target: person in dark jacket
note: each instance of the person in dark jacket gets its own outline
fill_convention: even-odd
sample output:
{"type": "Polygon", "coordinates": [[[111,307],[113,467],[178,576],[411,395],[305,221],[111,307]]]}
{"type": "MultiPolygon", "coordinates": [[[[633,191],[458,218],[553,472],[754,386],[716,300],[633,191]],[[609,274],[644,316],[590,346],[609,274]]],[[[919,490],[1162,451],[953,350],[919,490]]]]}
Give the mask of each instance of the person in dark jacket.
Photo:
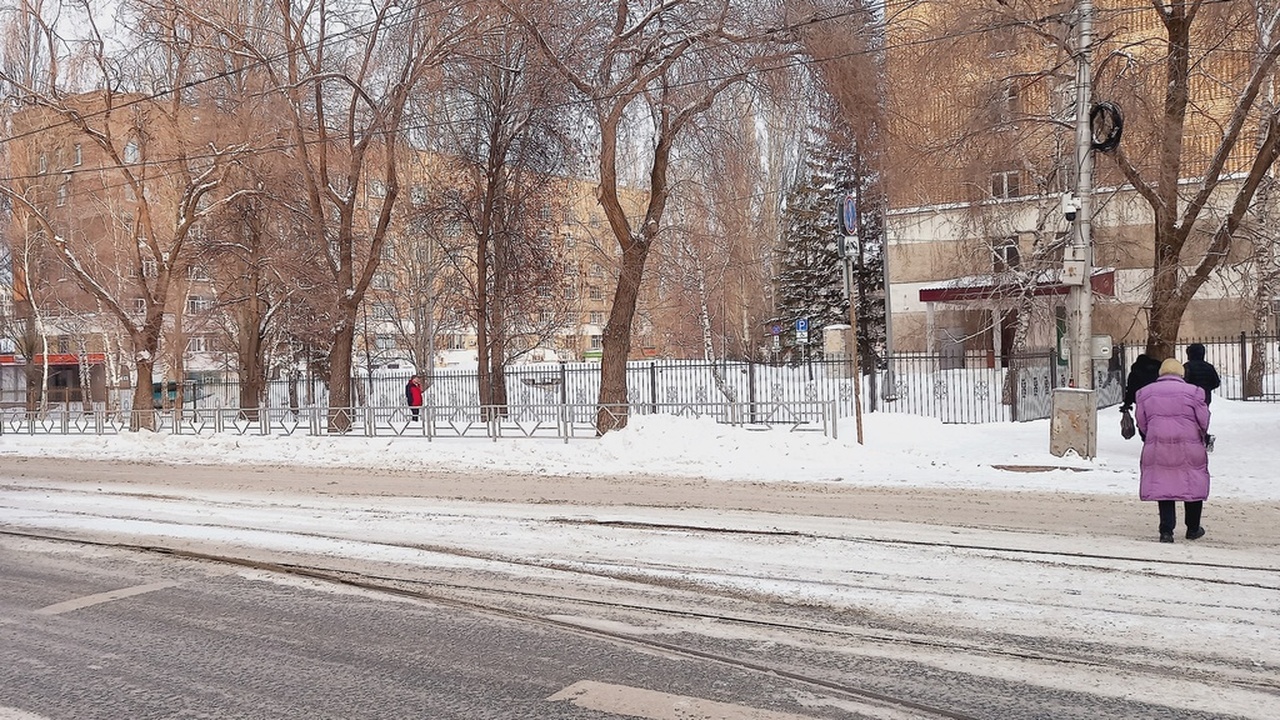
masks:
{"type": "Polygon", "coordinates": [[[423,391],[420,376],[414,374],[408,382],[405,388],[406,399],[411,411],[411,421],[415,422],[419,420],[420,409],[423,403],[423,391]]]}
{"type": "Polygon", "coordinates": [[[1144,441],[1140,463],[1140,499],[1146,501],[1157,501],[1159,508],[1159,540],[1163,543],[1174,543],[1173,531],[1176,525],[1176,501],[1183,501],[1187,540],[1195,540],[1204,536],[1205,530],[1200,522],[1204,500],[1208,497],[1210,488],[1207,451],[1204,442],[1209,428],[1210,412],[1200,389],[1183,380],[1184,368],[1175,358],[1169,358],[1160,365],[1158,379],[1137,392],[1137,428],[1144,441]]]}
{"type": "Polygon", "coordinates": [[[1212,392],[1220,386],[1220,377],[1214,365],[1205,361],[1206,349],[1202,343],[1191,343],[1186,350],[1188,360],[1184,363],[1185,381],[1204,389],[1206,404],[1211,404],[1212,392]]]}
{"type": "Polygon", "coordinates": [[[1120,409],[1124,411],[1132,410],[1136,401],[1137,392],[1143,387],[1153,382],[1158,378],[1161,362],[1144,353],[1138,355],[1131,367],[1125,383],[1124,399],[1120,409]]]}
{"type": "MultiPolygon", "coordinates": [[[[1188,360],[1184,363],[1185,381],[1203,389],[1206,405],[1210,405],[1212,398],[1212,391],[1220,386],[1220,377],[1214,366],[1205,360],[1206,348],[1202,343],[1191,343],[1186,349],[1188,360]]],[[[1213,452],[1215,436],[1206,434],[1205,443],[1208,451],[1213,452]]]]}

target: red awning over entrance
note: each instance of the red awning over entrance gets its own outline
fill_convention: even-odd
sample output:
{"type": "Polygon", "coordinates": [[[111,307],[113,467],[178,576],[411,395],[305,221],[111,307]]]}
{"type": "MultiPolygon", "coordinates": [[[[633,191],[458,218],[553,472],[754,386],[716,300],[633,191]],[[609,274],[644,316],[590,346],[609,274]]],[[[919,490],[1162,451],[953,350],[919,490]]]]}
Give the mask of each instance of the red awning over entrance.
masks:
{"type": "MultiPolygon", "coordinates": [[[[59,353],[48,355],[48,364],[52,366],[71,365],[79,365],[81,356],[74,353],[59,353]]],[[[12,354],[0,354],[0,365],[22,365],[27,364],[27,360],[24,356],[12,354]]],[[[105,363],[105,353],[88,353],[83,356],[84,364],[89,365],[99,365],[105,363]]],[[[45,355],[36,355],[31,362],[36,365],[45,365],[45,355]]]]}
{"type": "MultiPolygon", "coordinates": [[[[1027,279],[1018,280],[1008,274],[960,277],[919,289],[919,300],[924,302],[963,303],[988,300],[1006,300],[1024,296],[1028,293],[1027,279]]],[[[1067,295],[1071,286],[1063,283],[1060,278],[1060,271],[1044,272],[1034,282],[1034,286],[1028,291],[1035,297],[1067,295]]],[[[1096,268],[1091,275],[1091,287],[1095,294],[1111,297],[1115,296],[1115,268],[1096,268]]]]}

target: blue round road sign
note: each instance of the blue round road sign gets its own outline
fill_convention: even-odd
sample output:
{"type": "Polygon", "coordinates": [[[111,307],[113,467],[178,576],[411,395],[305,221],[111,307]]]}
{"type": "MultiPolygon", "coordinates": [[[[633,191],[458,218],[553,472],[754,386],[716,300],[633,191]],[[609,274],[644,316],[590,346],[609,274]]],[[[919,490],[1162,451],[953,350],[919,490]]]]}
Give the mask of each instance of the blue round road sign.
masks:
{"type": "Polygon", "coordinates": [[[856,235],[858,231],[856,198],[851,194],[844,196],[841,206],[841,222],[843,232],[847,235],[856,235]]]}

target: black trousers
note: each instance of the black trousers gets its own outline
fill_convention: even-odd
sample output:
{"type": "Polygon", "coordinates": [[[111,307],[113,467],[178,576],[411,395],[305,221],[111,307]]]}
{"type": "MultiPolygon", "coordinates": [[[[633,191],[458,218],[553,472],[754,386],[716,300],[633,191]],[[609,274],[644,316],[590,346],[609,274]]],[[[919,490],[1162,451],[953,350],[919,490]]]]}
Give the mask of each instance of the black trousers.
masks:
{"type": "MultiPolygon", "coordinates": [[[[1159,525],[1159,533],[1172,533],[1176,525],[1176,501],[1168,500],[1162,500],[1158,502],[1160,520],[1159,525]]],[[[1184,506],[1184,517],[1185,525],[1188,530],[1193,530],[1200,527],[1201,514],[1204,501],[1185,501],[1184,506]]]]}

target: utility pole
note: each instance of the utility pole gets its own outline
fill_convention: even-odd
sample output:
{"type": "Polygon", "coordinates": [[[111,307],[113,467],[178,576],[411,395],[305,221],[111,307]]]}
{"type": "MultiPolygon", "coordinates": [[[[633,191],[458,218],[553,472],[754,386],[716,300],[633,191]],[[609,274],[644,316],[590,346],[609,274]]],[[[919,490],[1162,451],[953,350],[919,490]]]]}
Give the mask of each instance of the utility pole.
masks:
{"type": "Polygon", "coordinates": [[[1077,0],[1076,13],[1078,36],[1077,56],[1076,137],[1077,182],[1074,196],[1064,196],[1062,206],[1064,218],[1074,224],[1075,232],[1064,256],[1062,280],[1068,287],[1068,323],[1071,387],[1054,389],[1052,418],[1050,425],[1050,453],[1060,457],[1072,450],[1085,459],[1096,457],[1097,423],[1096,395],[1092,387],[1092,258],[1090,217],[1093,186],[1093,136],[1090,120],[1092,82],[1091,63],[1094,7],[1091,0],[1077,0]]]}
{"type": "Polygon", "coordinates": [[[1077,9],[1078,37],[1075,113],[1077,182],[1074,197],[1064,203],[1064,213],[1070,221],[1073,211],[1075,230],[1064,269],[1064,281],[1070,284],[1068,299],[1068,328],[1070,335],[1070,377],[1074,386],[1080,389],[1092,389],[1092,308],[1093,302],[1091,282],[1092,266],[1091,219],[1093,184],[1092,130],[1090,120],[1090,107],[1092,96],[1092,54],[1094,9],[1092,0],[1078,0],[1077,9]]]}

